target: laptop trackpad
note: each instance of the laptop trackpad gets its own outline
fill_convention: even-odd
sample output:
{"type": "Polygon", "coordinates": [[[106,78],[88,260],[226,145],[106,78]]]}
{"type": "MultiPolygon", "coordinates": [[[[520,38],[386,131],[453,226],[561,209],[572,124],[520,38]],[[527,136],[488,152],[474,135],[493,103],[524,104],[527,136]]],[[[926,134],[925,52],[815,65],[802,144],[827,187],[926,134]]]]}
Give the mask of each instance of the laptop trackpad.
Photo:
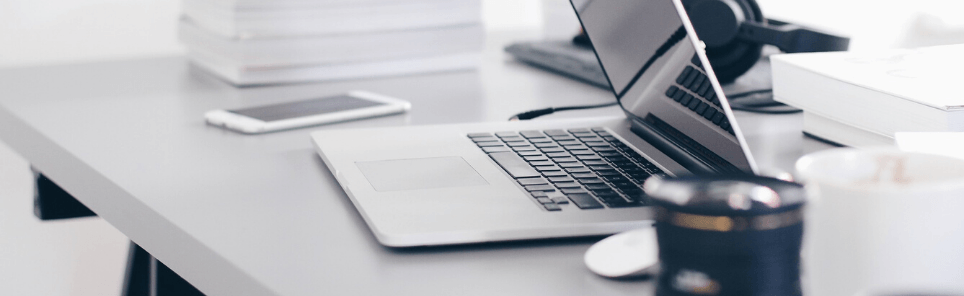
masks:
{"type": "Polygon", "coordinates": [[[404,159],[379,161],[356,162],[356,165],[376,191],[387,191],[408,190],[487,185],[489,184],[461,157],[438,157],[434,158],[404,159]]]}

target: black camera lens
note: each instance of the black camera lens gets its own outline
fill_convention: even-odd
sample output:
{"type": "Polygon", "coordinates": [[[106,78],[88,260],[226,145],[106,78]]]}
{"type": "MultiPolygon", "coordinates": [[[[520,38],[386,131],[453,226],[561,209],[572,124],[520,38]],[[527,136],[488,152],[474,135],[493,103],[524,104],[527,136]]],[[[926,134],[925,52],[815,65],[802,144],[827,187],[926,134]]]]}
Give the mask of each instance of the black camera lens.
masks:
{"type": "Polygon", "coordinates": [[[739,175],[731,176],[665,178],[653,177],[646,181],[643,188],[656,204],[657,218],[656,228],[662,272],[658,278],[657,295],[665,296],[686,295],[738,295],[742,296],[765,295],[801,295],[799,263],[803,229],[803,207],[806,197],[801,185],[772,178],[739,175]]]}

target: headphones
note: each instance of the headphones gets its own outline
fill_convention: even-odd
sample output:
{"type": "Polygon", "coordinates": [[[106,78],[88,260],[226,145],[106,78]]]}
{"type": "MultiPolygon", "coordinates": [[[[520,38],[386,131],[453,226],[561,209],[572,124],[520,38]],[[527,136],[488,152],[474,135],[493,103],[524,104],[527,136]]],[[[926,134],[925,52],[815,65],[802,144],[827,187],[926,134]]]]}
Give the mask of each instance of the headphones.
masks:
{"type": "Polygon", "coordinates": [[[759,59],[764,45],[773,45],[787,53],[836,51],[847,51],[850,39],[788,23],[765,18],[755,0],[681,0],[699,37],[705,43],[707,55],[720,83],[732,82],[751,68],[759,59]]]}

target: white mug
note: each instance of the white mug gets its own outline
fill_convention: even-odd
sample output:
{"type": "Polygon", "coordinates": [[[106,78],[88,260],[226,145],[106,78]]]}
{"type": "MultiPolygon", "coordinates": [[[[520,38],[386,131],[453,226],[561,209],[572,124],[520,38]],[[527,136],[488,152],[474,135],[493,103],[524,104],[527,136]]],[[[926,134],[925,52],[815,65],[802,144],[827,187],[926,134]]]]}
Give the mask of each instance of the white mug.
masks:
{"type": "Polygon", "coordinates": [[[796,164],[798,176],[806,185],[809,199],[805,223],[803,264],[805,295],[822,296],[846,296],[913,291],[935,293],[964,293],[964,160],[935,155],[904,152],[893,149],[877,149],[863,150],[841,148],[818,152],[802,157],[796,164]]]}

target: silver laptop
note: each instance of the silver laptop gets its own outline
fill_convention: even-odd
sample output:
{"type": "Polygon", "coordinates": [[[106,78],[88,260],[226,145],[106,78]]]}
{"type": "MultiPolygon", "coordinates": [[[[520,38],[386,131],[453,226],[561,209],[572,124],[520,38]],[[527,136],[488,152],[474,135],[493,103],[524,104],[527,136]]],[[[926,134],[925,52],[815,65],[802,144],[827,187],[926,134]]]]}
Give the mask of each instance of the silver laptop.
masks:
{"type": "Polygon", "coordinates": [[[727,102],[679,0],[571,0],[592,43],[614,93],[625,112],[623,118],[548,120],[321,131],[312,134],[317,150],[381,244],[401,247],[599,235],[609,234],[651,225],[655,214],[640,187],[647,177],[658,174],[755,173],[756,167],[727,102]]]}

